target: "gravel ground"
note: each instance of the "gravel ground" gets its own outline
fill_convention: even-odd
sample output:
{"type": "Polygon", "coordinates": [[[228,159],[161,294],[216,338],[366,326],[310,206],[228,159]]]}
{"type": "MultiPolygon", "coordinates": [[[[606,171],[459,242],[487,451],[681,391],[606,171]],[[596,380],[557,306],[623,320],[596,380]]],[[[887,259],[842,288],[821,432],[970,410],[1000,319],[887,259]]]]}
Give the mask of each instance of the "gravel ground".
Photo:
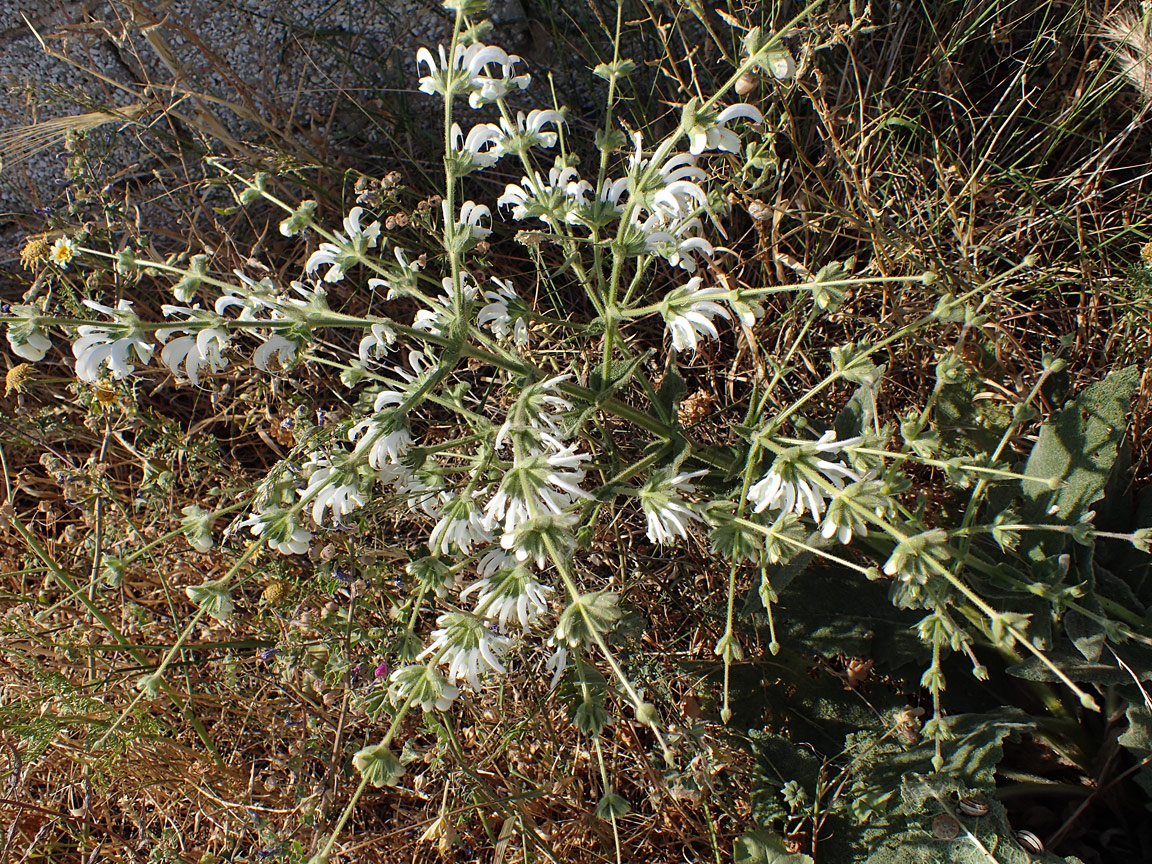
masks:
{"type": "MultiPolygon", "coordinates": [[[[0,18],[8,27],[0,33],[0,134],[58,117],[83,114],[108,106],[146,105],[145,120],[153,121],[172,104],[199,129],[216,129],[217,143],[285,133],[279,143],[292,142],[299,158],[308,159],[309,133],[323,133],[336,110],[334,129],[364,135],[365,118],[350,99],[336,99],[339,91],[383,109],[390,90],[414,88],[415,48],[443,41],[450,25],[442,7],[432,0],[51,0],[0,0],[0,18]],[[206,98],[179,101],[176,90],[203,94],[206,98]]],[[[65,159],[62,133],[31,154],[19,152],[9,141],[0,141],[0,228],[20,225],[36,230],[45,209],[66,206],[68,192],[62,176],[65,159]]],[[[90,141],[111,181],[124,171],[148,172],[152,167],[134,131],[112,122],[91,133],[90,141]]],[[[506,44],[515,45],[527,32],[520,0],[496,0],[491,11],[506,44]]],[[[0,254],[0,266],[9,263],[11,254],[0,254]]]]}

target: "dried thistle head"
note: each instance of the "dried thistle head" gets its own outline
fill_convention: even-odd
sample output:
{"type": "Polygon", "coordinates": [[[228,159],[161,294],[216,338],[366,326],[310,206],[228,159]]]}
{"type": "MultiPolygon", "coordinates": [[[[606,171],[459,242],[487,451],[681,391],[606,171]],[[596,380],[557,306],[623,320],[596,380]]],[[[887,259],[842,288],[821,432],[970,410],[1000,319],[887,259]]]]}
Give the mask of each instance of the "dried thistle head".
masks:
{"type": "Polygon", "coordinates": [[[20,253],[21,266],[25,269],[32,269],[35,264],[46,259],[51,248],[47,239],[47,235],[41,234],[28,237],[24,246],[20,253]]]}
{"type": "Polygon", "coordinates": [[[30,376],[31,366],[26,363],[21,363],[10,368],[6,374],[5,387],[5,397],[9,396],[13,392],[19,394],[25,391],[30,376]]]}
{"type": "Polygon", "coordinates": [[[681,426],[687,427],[695,425],[706,419],[711,413],[715,400],[713,394],[705,390],[701,389],[686,397],[681,403],[678,409],[678,419],[681,426]]]}
{"type": "Polygon", "coordinates": [[[273,604],[278,603],[286,597],[288,593],[288,588],[287,583],[281,580],[273,579],[267,584],[262,593],[262,596],[266,603],[273,604]]]}
{"type": "Polygon", "coordinates": [[[1111,48],[1112,58],[1118,71],[1132,86],[1136,88],[1147,102],[1152,103],[1152,15],[1129,8],[1118,8],[1102,18],[1098,24],[1098,37],[1111,48]]]}

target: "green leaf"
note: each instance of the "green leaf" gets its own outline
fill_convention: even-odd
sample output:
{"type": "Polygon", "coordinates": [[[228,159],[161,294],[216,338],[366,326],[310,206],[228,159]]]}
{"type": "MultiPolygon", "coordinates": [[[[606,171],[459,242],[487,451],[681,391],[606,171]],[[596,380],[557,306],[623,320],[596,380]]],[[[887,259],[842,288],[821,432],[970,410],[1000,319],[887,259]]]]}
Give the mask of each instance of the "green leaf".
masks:
{"type": "Polygon", "coordinates": [[[934,411],[934,418],[943,441],[953,452],[970,454],[993,453],[1011,419],[1010,409],[988,399],[976,400],[975,396],[984,389],[983,380],[956,354],[945,354],[936,366],[937,388],[937,402],[934,411]]]}
{"type": "Polygon", "coordinates": [[[751,792],[752,817],[760,824],[768,824],[792,814],[796,808],[792,806],[797,786],[810,801],[817,788],[823,761],[808,747],[800,746],[780,734],[752,729],[748,733],[748,747],[755,760],[754,777],[751,792]]]}
{"type": "Polygon", "coordinates": [[[736,840],[734,858],[735,864],[814,864],[814,859],[803,853],[788,853],[780,836],[766,830],[753,830],[747,832],[736,840]]]}
{"type": "MultiPolygon", "coordinates": [[[[1152,758],[1152,712],[1145,704],[1131,704],[1127,711],[1129,729],[1117,738],[1119,744],[1129,750],[1133,757],[1141,762],[1152,758]]],[[[1152,795],[1152,767],[1146,764],[1138,772],[1135,779],[1145,791],[1152,795]]]]}
{"type": "Polygon", "coordinates": [[[860,385],[842,408],[834,421],[834,428],[838,439],[845,439],[858,435],[874,432],[874,421],[879,390],[886,370],[886,364],[874,368],[875,372],[874,381],[860,385]]]}
{"type": "MultiPolygon", "coordinates": [[[[1041,428],[1040,436],[1029,457],[1021,484],[1025,499],[1021,515],[1026,523],[1067,525],[1077,523],[1102,496],[1117,455],[1117,449],[1124,435],[1132,393],[1138,380],[1137,367],[1129,366],[1090,386],[1041,428]]],[[[1064,536],[1040,535],[1025,550],[1033,560],[1050,556],[1062,550],[1066,542],[1064,536]]]]}
{"type": "Polygon", "coordinates": [[[947,737],[941,741],[942,768],[933,770],[935,742],[927,737],[909,749],[893,738],[878,740],[872,732],[848,735],[849,745],[860,761],[852,787],[852,808],[861,821],[879,817],[881,823],[897,820],[900,813],[918,812],[923,802],[933,795],[941,796],[964,790],[994,788],[993,773],[1002,756],[1002,741],[1011,734],[1032,730],[1035,725],[1032,719],[1017,709],[1006,707],[996,713],[955,715],[942,720],[947,737]]]}
{"type": "Polygon", "coordinates": [[[655,352],[652,348],[642,353],[625,361],[615,361],[609,366],[607,382],[603,379],[602,371],[599,367],[590,374],[589,385],[596,393],[596,403],[600,404],[607,399],[618,389],[629,381],[633,376],[638,368],[655,352]]]}
{"type": "Polygon", "coordinates": [[[686,392],[687,388],[675,365],[671,365],[668,369],[657,392],[657,406],[666,422],[670,421],[676,412],[677,405],[686,392]]]}
{"type": "Polygon", "coordinates": [[[605,820],[609,820],[621,817],[629,811],[630,807],[629,803],[622,797],[614,793],[608,793],[602,797],[598,803],[595,811],[598,818],[605,820]]]}
{"type": "MultiPolygon", "coordinates": [[[[1114,662],[1094,662],[1067,650],[1053,650],[1046,653],[1046,657],[1051,661],[1074,682],[1107,685],[1121,685],[1133,682],[1133,675],[1114,662]]],[[[1030,658],[1024,662],[1010,667],[1006,671],[1014,677],[1032,681],[1057,682],[1060,678],[1037,658],[1030,658]]],[[[1125,661],[1142,681],[1152,680],[1152,667],[1147,656],[1148,649],[1138,650],[1138,646],[1131,645],[1124,648],[1124,654],[1136,653],[1142,660],[1129,657],[1125,661]]],[[[1120,646],[1113,650],[1121,650],[1120,646]]]]}
{"type": "Polygon", "coordinates": [[[906,830],[879,836],[866,860],[866,864],[999,864],[1039,864],[1043,862],[1063,862],[1067,864],[1082,864],[1077,858],[1061,858],[1052,854],[1032,855],[1021,848],[1008,821],[1004,807],[997,801],[989,800],[990,813],[981,817],[969,817],[946,811],[936,799],[930,798],[917,817],[910,819],[906,830]],[[959,824],[959,835],[952,839],[939,839],[933,831],[934,820],[941,817],[955,819],[959,824]]]}

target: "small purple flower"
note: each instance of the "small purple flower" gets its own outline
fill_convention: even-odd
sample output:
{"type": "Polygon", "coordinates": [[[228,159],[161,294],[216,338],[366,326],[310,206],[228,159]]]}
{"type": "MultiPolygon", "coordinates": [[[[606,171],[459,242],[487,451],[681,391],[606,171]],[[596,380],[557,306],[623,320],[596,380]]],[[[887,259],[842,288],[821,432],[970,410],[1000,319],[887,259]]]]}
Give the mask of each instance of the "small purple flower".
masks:
{"type": "Polygon", "coordinates": [[[387,677],[389,673],[389,665],[385,660],[376,667],[374,675],[378,679],[387,677]]]}
{"type": "Polygon", "coordinates": [[[349,584],[352,583],[353,579],[352,575],[348,572],[339,568],[333,569],[331,574],[333,578],[345,584],[349,584]]]}
{"type": "Polygon", "coordinates": [[[272,660],[277,655],[277,649],[273,647],[259,649],[257,653],[257,658],[261,661],[266,663],[272,660]]]}

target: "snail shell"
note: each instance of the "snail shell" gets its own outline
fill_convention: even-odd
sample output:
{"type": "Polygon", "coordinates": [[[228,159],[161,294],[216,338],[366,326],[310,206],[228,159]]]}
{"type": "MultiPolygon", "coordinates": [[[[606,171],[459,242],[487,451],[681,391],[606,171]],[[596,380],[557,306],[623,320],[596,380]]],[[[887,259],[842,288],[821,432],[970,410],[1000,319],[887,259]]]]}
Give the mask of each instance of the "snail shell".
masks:
{"type": "Polygon", "coordinates": [[[1015,832],[1015,839],[1024,850],[1030,853],[1039,855],[1044,852],[1044,845],[1040,838],[1033,832],[1025,830],[1020,830],[1015,832]]]}
{"type": "Polygon", "coordinates": [[[958,810],[964,815],[974,817],[982,817],[989,813],[989,805],[983,800],[974,796],[969,796],[960,799],[958,803],[958,810]]]}

